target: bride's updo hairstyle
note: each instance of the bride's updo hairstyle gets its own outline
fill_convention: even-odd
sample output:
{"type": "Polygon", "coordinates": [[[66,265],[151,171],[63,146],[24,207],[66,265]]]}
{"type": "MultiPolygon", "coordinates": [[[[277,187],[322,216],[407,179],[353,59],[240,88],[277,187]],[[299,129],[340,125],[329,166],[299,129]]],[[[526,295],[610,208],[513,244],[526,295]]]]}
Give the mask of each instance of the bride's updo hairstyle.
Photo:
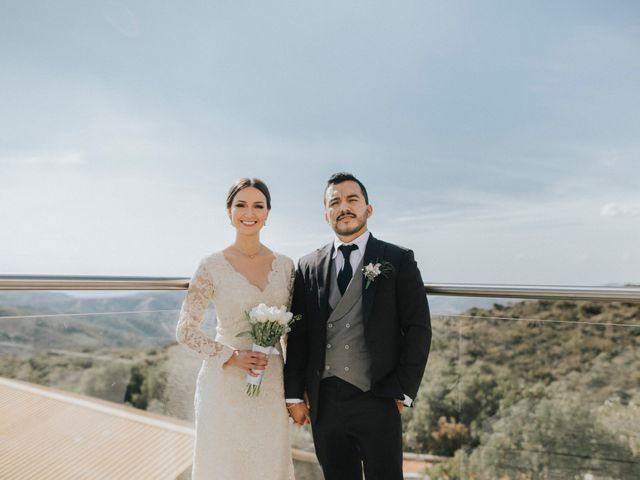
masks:
{"type": "Polygon", "coordinates": [[[265,196],[267,205],[267,210],[271,210],[271,198],[269,190],[265,183],[261,180],[256,178],[241,178],[235,182],[229,189],[226,202],[227,209],[232,208],[233,201],[238,192],[247,187],[253,187],[259,190],[265,196]]]}

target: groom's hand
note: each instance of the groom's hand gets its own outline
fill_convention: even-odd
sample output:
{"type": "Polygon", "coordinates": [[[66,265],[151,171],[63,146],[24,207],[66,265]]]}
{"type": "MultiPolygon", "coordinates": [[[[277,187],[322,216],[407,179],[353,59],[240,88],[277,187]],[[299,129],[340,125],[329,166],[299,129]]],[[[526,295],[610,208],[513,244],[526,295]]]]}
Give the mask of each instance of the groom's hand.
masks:
{"type": "Polygon", "coordinates": [[[302,426],[310,423],[309,413],[309,409],[304,401],[297,403],[287,403],[287,409],[289,413],[295,424],[302,426]]]}
{"type": "Polygon", "coordinates": [[[396,404],[399,412],[401,415],[405,407],[404,402],[401,400],[396,400],[396,404]]]}

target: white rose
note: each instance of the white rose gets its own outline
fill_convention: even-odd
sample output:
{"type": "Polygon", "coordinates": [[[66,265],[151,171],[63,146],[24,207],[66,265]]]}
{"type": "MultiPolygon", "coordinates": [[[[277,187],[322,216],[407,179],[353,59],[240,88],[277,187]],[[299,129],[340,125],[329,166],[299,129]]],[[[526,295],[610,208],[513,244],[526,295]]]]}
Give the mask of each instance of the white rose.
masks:
{"type": "Polygon", "coordinates": [[[289,323],[293,317],[293,314],[290,312],[284,312],[284,314],[281,318],[279,323],[285,326],[289,324],[289,323]]]}
{"type": "Polygon", "coordinates": [[[263,303],[262,303],[251,309],[249,315],[251,319],[255,322],[262,323],[267,320],[267,306],[263,303]]]}

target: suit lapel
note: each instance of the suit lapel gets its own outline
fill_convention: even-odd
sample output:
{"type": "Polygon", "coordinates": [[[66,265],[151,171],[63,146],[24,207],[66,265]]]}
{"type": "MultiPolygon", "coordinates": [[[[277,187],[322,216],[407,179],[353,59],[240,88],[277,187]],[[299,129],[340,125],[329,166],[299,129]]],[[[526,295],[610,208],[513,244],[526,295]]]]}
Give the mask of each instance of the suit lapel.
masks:
{"type": "MultiPolygon", "coordinates": [[[[363,268],[370,263],[378,263],[383,261],[384,248],[384,244],[371,235],[370,236],[367,243],[363,260],[363,268]]],[[[366,289],[366,280],[364,280],[362,289],[363,301],[363,321],[365,326],[367,325],[371,315],[374,300],[378,282],[374,281],[366,289]]],[[[363,275],[363,272],[357,272],[358,275],[363,275]]]]}
{"type": "Polygon", "coordinates": [[[333,243],[331,243],[320,249],[316,266],[316,276],[318,284],[318,297],[320,316],[321,321],[325,322],[328,318],[329,296],[329,282],[331,261],[331,257],[333,249],[333,243]]]}

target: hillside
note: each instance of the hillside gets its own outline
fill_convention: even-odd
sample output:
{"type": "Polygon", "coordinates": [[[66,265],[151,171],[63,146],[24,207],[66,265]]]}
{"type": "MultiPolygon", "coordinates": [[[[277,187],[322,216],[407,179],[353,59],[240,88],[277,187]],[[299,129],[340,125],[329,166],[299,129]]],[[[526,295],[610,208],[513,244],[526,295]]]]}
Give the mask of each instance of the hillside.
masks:
{"type": "Polygon", "coordinates": [[[430,472],[431,479],[568,478],[590,472],[597,478],[633,478],[640,468],[640,304],[530,301],[484,309],[472,309],[461,315],[433,318],[434,337],[432,354],[415,407],[405,415],[405,441],[412,450],[457,456],[455,460],[430,472]],[[606,477],[596,476],[597,472],[608,472],[606,477]]]}
{"type": "Polygon", "coordinates": [[[117,297],[79,298],[62,293],[36,292],[0,293],[0,344],[6,348],[11,344],[35,349],[92,350],[102,348],[136,346],[149,347],[163,345],[173,342],[176,321],[184,292],[153,292],[117,297]],[[6,316],[23,318],[1,318],[6,316]]]}

